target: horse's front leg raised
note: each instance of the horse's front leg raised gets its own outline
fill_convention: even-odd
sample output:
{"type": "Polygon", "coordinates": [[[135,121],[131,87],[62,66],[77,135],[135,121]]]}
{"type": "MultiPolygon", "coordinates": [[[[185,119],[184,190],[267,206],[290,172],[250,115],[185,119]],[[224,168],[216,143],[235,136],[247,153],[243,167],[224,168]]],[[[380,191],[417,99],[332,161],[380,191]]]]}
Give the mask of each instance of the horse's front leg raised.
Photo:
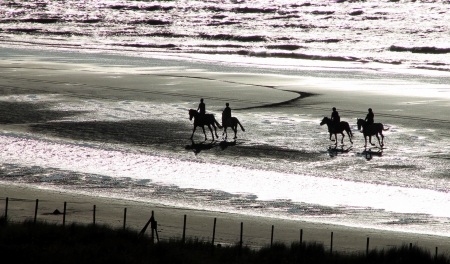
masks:
{"type": "Polygon", "coordinates": [[[333,135],[331,132],[329,137],[330,141],[335,141],[332,139],[332,135],[333,135]]]}

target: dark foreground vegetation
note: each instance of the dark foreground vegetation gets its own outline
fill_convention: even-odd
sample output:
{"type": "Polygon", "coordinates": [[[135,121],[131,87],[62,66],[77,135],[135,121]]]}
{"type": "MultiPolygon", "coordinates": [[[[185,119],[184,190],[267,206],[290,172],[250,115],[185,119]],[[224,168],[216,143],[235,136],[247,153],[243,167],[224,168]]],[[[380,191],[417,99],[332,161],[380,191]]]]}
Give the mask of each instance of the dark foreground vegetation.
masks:
{"type": "Polygon", "coordinates": [[[71,224],[65,226],[41,222],[27,221],[20,223],[7,222],[4,218],[0,218],[0,258],[8,263],[75,263],[79,264],[116,263],[225,263],[344,263],[406,263],[410,264],[419,263],[450,263],[448,257],[440,255],[436,257],[428,251],[415,246],[411,247],[406,245],[385,250],[373,250],[366,254],[366,252],[356,253],[335,252],[331,254],[322,244],[314,243],[294,243],[290,245],[276,244],[259,249],[251,249],[247,247],[231,246],[212,246],[210,242],[203,242],[196,239],[187,240],[183,243],[177,239],[152,244],[149,237],[138,237],[138,232],[131,230],[116,229],[101,225],[93,225],[71,224]]]}

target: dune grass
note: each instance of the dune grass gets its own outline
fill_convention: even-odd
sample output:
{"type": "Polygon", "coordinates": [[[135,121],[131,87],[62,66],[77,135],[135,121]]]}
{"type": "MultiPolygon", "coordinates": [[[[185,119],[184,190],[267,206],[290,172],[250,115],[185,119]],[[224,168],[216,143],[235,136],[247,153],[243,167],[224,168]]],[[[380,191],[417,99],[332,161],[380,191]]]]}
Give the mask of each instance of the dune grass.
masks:
{"type": "Polygon", "coordinates": [[[253,249],[246,247],[241,248],[237,245],[225,246],[212,246],[210,242],[206,242],[195,239],[189,239],[183,243],[178,239],[171,239],[152,244],[149,237],[138,238],[138,231],[114,228],[104,225],[87,225],[74,223],[66,226],[42,222],[26,221],[22,223],[11,223],[0,217],[0,255],[3,260],[10,260],[4,263],[79,263],[83,264],[98,263],[222,263],[364,263],[406,263],[410,264],[419,263],[450,263],[447,256],[440,255],[436,257],[429,252],[416,246],[410,247],[406,245],[385,250],[371,250],[368,255],[364,252],[358,253],[335,252],[331,254],[322,244],[313,242],[300,244],[296,242],[289,245],[277,243],[271,247],[267,246],[260,249],[253,249]]]}

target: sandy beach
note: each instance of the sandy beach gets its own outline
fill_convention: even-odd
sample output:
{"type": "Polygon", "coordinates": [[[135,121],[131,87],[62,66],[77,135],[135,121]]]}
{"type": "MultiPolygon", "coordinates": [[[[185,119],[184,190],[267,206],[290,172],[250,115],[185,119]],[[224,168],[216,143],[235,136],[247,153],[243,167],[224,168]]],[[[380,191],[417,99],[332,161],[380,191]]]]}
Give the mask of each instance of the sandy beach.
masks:
{"type": "MultiPolygon", "coordinates": [[[[6,136],[39,138],[56,142],[90,141],[96,147],[104,143],[137,146],[138,150],[147,153],[173,153],[174,157],[186,159],[194,157],[192,153],[186,151],[192,127],[190,123],[144,121],[138,118],[118,128],[111,122],[97,122],[83,106],[93,102],[100,104],[136,101],[171,105],[183,109],[181,116],[187,116],[184,110],[187,106],[195,107],[201,97],[208,101],[208,111],[219,114],[226,101],[231,103],[236,114],[247,112],[258,113],[258,109],[282,105],[273,109],[285,115],[300,114],[319,118],[331,113],[331,106],[338,105],[344,119],[365,116],[368,97],[383,122],[393,127],[401,125],[437,130],[430,138],[435,139],[447,135],[450,123],[445,121],[447,117],[448,91],[440,91],[441,86],[431,87],[425,96],[413,94],[408,90],[399,89],[387,96],[390,87],[369,83],[365,80],[348,82],[342,79],[332,81],[314,81],[310,78],[299,76],[280,76],[265,74],[206,72],[202,70],[171,67],[128,67],[47,62],[26,58],[0,61],[0,94],[3,98],[0,113],[0,129],[6,136]],[[77,111],[55,110],[55,104],[77,104],[77,111]],[[154,128],[149,132],[141,132],[136,135],[136,129],[143,126],[154,128]],[[75,123],[69,121],[81,114],[86,114],[75,123]],[[10,97],[20,98],[13,102],[10,97]],[[114,131],[105,135],[104,131],[114,131]],[[362,92],[360,86],[366,85],[362,92]],[[430,110],[429,103],[434,105],[430,110]]],[[[5,198],[9,197],[8,216],[11,221],[20,221],[34,217],[35,201],[39,199],[38,219],[62,224],[62,215],[51,214],[57,209],[62,212],[63,203],[67,202],[67,222],[91,223],[93,219],[93,205],[96,205],[96,222],[118,227],[123,226],[124,209],[127,209],[126,226],[140,231],[154,210],[160,238],[182,237],[183,215],[187,215],[187,236],[208,240],[212,238],[213,220],[217,217],[216,243],[231,244],[239,241],[240,223],[244,223],[244,245],[257,247],[270,244],[271,226],[275,228],[274,241],[288,243],[299,240],[302,228],[304,241],[316,241],[330,247],[330,238],[333,231],[333,250],[352,251],[366,251],[366,238],[370,238],[370,249],[380,249],[412,243],[428,249],[433,252],[437,246],[440,253],[450,253],[449,238],[442,236],[351,227],[269,217],[206,210],[190,209],[179,206],[170,206],[155,202],[141,201],[104,197],[93,188],[92,195],[79,194],[75,191],[53,188],[51,183],[31,179],[15,180],[5,174],[0,183],[0,201],[5,205],[5,198]]],[[[319,163],[330,157],[318,151],[312,154],[308,151],[293,151],[287,152],[275,147],[267,149],[267,154],[261,154],[262,145],[250,144],[241,148],[228,148],[226,155],[230,160],[262,156],[263,161],[271,159],[284,159],[297,162],[302,169],[310,163],[319,163]]],[[[196,162],[203,162],[223,149],[216,147],[209,152],[206,146],[203,156],[195,156],[196,162]]],[[[368,165],[385,170],[419,170],[415,167],[368,165]]],[[[12,163],[14,158],[4,150],[3,162],[12,163]]],[[[29,157],[24,166],[39,161],[40,157],[29,157]]],[[[317,126],[317,131],[324,131],[320,138],[327,139],[325,128],[317,126]]],[[[78,165],[89,164],[91,158],[85,157],[78,165]]],[[[303,144],[308,146],[318,143],[314,138],[303,144]]],[[[244,138],[250,138],[254,135],[250,128],[244,138]]],[[[363,147],[362,136],[358,135],[358,146],[363,147]]],[[[88,193],[89,185],[79,188],[88,193]]],[[[202,137],[198,131],[195,139],[199,141],[202,137]]],[[[25,161],[18,158],[17,165],[25,161]]],[[[389,82],[384,79],[379,82],[389,82]]]]}
{"type": "MultiPolygon", "coordinates": [[[[447,237],[385,231],[314,223],[244,215],[186,209],[126,200],[96,197],[45,190],[21,186],[6,185],[2,184],[0,200],[3,204],[0,210],[4,211],[5,197],[9,197],[8,210],[8,218],[12,221],[34,220],[36,200],[39,198],[37,220],[62,224],[63,218],[62,214],[52,214],[56,209],[63,213],[64,201],[67,205],[66,224],[74,222],[88,224],[93,222],[93,206],[96,205],[96,224],[108,224],[113,227],[122,228],[124,219],[124,211],[126,207],[126,227],[135,230],[141,230],[153,212],[158,223],[158,232],[160,239],[181,238],[183,231],[184,215],[186,215],[186,237],[203,239],[209,242],[212,238],[214,218],[217,218],[215,244],[231,244],[238,243],[240,238],[240,224],[243,223],[243,239],[244,245],[256,248],[270,244],[272,224],[274,228],[274,242],[289,243],[300,240],[300,230],[303,229],[303,241],[323,243],[328,248],[331,244],[331,232],[333,232],[333,250],[352,252],[365,252],[368,238],[369,238],[369,249],[385,249],[410,243],[429,249],[432,253],[437,246],[440,253],[449,254],[450,248],[447,237]]],[[[145,234],[151,235],[150,228],[145,234]]]]}

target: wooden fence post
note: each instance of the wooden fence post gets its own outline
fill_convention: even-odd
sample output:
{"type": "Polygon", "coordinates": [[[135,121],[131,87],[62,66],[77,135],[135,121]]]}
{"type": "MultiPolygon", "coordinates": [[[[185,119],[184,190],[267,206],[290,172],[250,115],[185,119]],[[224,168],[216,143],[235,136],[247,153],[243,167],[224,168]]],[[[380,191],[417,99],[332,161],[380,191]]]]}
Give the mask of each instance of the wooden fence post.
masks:
{"type": "Polygon", "coordinates": [[[185,243],[186,227],[186,221],[187,217],[188,216],[184,215],[184,219],[183,230],[182,241],[183,245],[185,243]]]}
{"type": "Polygon", "coordinates": [[[155,220],[154,216],[154,212],[152,209],[151,218],[151,224],[150,222],[151,230],[151,244],[155,243],[154,242],[154,238],[155,224],[154,225],[155,220]]]}
{"type": "Polygon", "coordinates": [[[39,199],[36,199],[35,210],[34,219],[34,223],[35,225],[37,221],[37,217],[38,207],[39,199]]]}
{"type": "Polygon", "coordinates": [[[126,220],[127,212],[127,208],[124,208],[124,214],[123,227],[124,231],[126,228],[126,220]]]}
{"type": "Polygon", "coordinates": [[[218,219],[214,218],[213,230],[212,241],[212,245],[214,249],[215,236],[216,226],[216,220],[218,219]]]}
{"type": "Polygon", "coordinates": [[[330,250],[330,254],[332,254],[333,246],[333,232],[331,232],[331,237],[330,250]]]}
{"type": "Polygon", "coordinates": [[[243,244],[243,222],[241,222],[240,235],[239,251],[239,254],[241,254],[241,252],[243,244]]]}
{"type": "Polygon", "coordinates": [[[95,227],[96,221],[96,205],[93,205],[93,224],[95,227]]]}
{"type": "Polygon", "coordinates": [[[5,206],[5,212],[4,214],[5,218],[5,222],[7,222],[8,218],[8,209],[9,199],[10,198],[6,197],[5,206]]]}
{"type": "Polygon", "coordinates": [[[271,234],[271,242],[270,246],[272,249],[273,243],[274,229],[274,225],[272,225],[271,234]]]}
{"type": "Polygon", "coordinates": [[[303,241],[303,229],[300,229],[300,247],[302,245],[303,241]]]}
{"type": "Polygon", "coordinates": [[[368,257],[369,251],[369,237],[367,237],[366,246],[366,254],[368,257]]]}
{"type": "Polygon", "coordinates": [[[63,228],[65,226],[66,216],[66,210],[67,202],[64,202],[63,213],[63,228]]]}

